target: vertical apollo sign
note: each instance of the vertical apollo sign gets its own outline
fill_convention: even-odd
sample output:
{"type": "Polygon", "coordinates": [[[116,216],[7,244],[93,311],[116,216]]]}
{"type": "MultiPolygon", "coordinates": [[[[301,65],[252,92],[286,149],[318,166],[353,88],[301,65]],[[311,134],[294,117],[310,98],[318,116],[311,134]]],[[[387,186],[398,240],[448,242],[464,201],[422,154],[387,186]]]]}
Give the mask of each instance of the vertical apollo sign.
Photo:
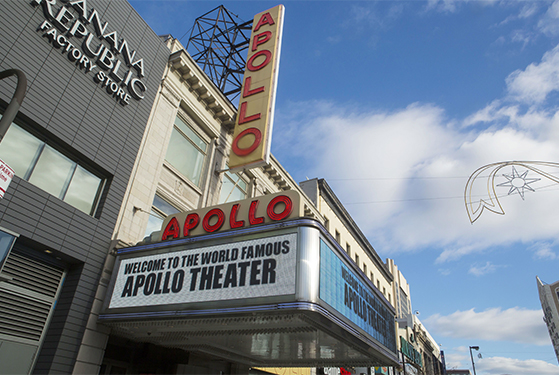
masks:
{"type": "Polygon", "coordinates": [[[236,170],[251,168],[268,163],[269,161],[274,113],[275,97],[277,83],[284,13],[284,5],[279,5],[271,9],[257,14],[254,18],[242,88],[229,163],[229,169],[236,170]]]}

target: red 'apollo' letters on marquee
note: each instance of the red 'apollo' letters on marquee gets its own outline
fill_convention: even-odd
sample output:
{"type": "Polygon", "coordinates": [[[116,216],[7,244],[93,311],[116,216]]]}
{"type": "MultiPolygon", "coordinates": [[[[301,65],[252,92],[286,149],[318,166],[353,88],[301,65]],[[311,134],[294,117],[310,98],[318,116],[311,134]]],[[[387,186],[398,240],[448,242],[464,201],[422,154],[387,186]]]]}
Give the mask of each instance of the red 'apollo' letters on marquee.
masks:
{"type": "Polygon", "coordinates": [[[214,233],[219,231],[235,229],[301,217],[300,196],[296,191],[287,191],[271,195],[268,195],[206,208],[194,211],[179,213],[167,217],[163,224],[161,234],[161,241],[196,235],[214,233]]]}

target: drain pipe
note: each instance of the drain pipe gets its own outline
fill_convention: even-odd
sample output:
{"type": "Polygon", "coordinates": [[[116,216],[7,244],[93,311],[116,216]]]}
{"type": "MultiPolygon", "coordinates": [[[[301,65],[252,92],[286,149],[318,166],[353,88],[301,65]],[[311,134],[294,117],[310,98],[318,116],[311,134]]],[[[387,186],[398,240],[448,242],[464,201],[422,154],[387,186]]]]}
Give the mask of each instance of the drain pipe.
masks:
{"type": "Polygon", "coordinates": [[[0,72],[0,80],[15,75],[17,78],[17,85],[16,90],[3,116],[0,120],[0,141],[2,140],[6,133],[9,127],[15,118],[17,114],[25,96],[26,92],[27,84],[27,80],[25,74],[21,70],[15,69],[10,69],[0,72]]]}

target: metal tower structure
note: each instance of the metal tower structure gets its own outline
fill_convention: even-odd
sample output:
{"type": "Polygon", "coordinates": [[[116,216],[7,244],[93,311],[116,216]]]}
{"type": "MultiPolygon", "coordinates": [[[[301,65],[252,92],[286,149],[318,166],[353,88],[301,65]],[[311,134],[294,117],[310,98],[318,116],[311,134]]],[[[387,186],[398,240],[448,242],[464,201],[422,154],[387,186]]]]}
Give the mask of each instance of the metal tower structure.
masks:
{"type": "Polygon", "coordinates": [[[228,11],[224,6],[220,6],[197,18],[186,47],[187,51],[228,99],[232,101],[239,96],[241,89],[243,76],[246,63],[245,58],[249,43],[253,20],[241,23],[236,22],[237,16],[228,11]]]}

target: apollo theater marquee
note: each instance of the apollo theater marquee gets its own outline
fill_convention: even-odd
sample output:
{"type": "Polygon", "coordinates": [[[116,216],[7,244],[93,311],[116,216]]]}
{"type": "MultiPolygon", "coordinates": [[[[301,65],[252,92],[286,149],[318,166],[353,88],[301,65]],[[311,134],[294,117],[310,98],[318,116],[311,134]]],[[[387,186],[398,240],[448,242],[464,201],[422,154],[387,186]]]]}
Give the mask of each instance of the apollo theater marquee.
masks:
{"type": "Polygon", "coordinates": [[[397,359],[393,308],[349,258],[318,221],[304,217],[300,194],[294,190],[172,215],[165,220],[160,231],[153,234],[157,242],[120,249],[100,321],[112,327],[114,333],[135,340],[190,351],[200,351],[252,366],[311,367],[397,365],[397,359]]]}
{"type": "MultiPolygon", "coordinates": [[[[153,343],[160,346],[207,353],[234,362],[261,367],[343,367],[397,366],[398,362],[395,332],[394,309],[318,221],[304,216],[302,197],[294,190],[283,192],[167,216],[159,232],[151,234],[153,242],[119,250],[100,321],[111,327],[113,333],[136,341],[153,343]]],[[[268,157],[276,82],[283,7],[278,6],[255,16],[253,30],[229,167],[246,168],[265,163],[268,157]]]]}

